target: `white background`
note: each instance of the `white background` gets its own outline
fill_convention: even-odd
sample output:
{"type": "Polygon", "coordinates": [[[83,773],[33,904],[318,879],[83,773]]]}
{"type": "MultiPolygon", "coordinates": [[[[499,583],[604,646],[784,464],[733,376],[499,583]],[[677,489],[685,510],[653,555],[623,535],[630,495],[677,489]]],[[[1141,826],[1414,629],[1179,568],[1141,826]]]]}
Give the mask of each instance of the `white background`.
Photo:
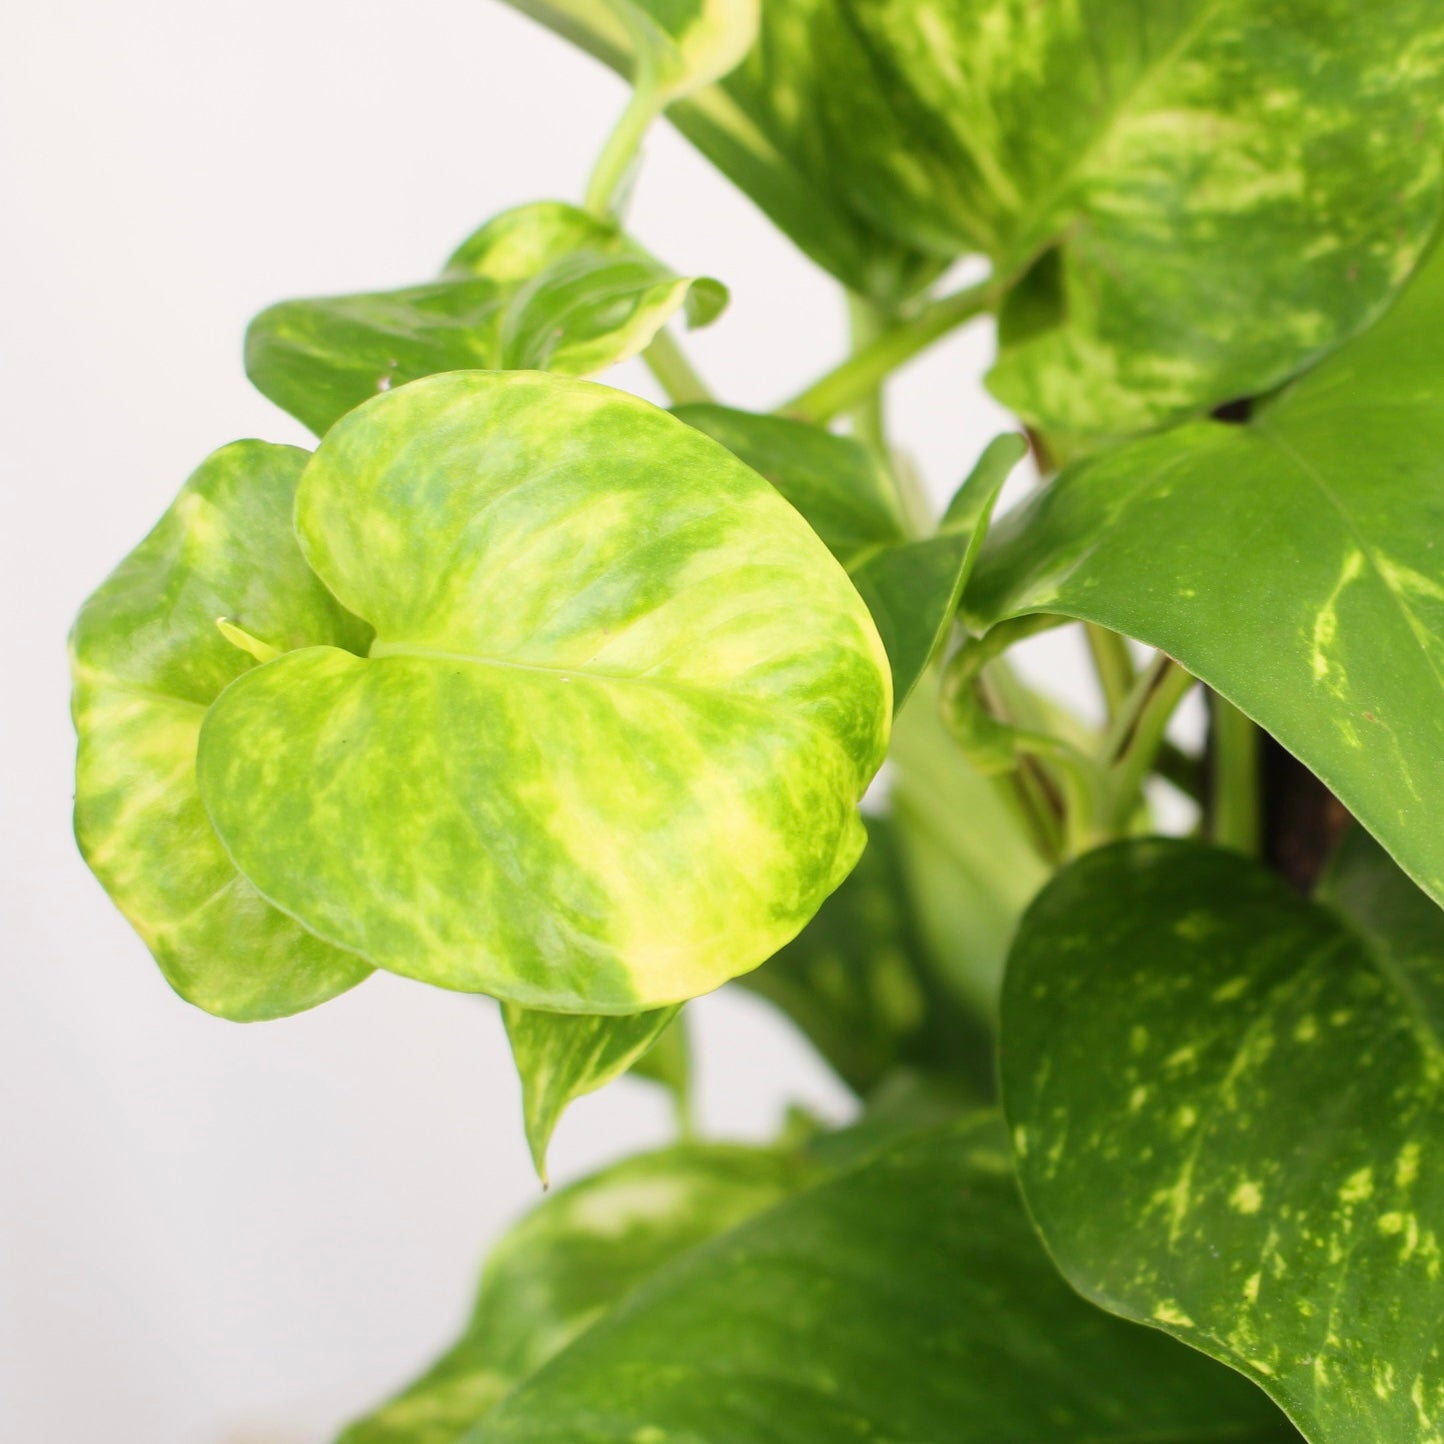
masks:
{"type": "MultiPolygon", "coordinates": [[[[625,95],[616,77],[494,0],[216,0],[6,1],[0,19],[0,548],[3,979],[0,1037],[0,1437],[33,1444],[317,1444],[425,1361],[460,1322],[484,1243],[536,1197],[518,1122],[517,1086],[491,1005],[382,976],[301,1019],[242,1027],[212,1020],[176,999],[78,859],[69,831],[72,743],[66,710],[65,631],[81,600],[157,518],[192,468],[213,448],[240,435],[306,443],[306,435],[247,386],[239,355],[248,316],[278,298],[426,280],[457,241],[497,210],[534,198],[579,198],[592,157],[625,95]]],[[[733,288],[731,312],[687,348],[729,402],[768,408],[841,357],[844,337],[839,294],[668,129],[653,135],[631,215],[632,231],[680,271],[718,275],[733,288]]],[[[845,1096],[761,1005],[730,993],[694,1006],[704,1122],[717,1132],[764,1136],[792,1098],[839,1117],[845,1096]]],[[[939,347],[902,376],[893,417],[941,497],[1006,420],[978,387],[991,341],[978,327],[939,347]]],[[[560,1180],[667,1135],[666,1108],[644,1086],[624,1081],[569,1114],[553,1150],[560,1180]]],[[[648,392],[640,366],[609,379],[648,392]]]]}

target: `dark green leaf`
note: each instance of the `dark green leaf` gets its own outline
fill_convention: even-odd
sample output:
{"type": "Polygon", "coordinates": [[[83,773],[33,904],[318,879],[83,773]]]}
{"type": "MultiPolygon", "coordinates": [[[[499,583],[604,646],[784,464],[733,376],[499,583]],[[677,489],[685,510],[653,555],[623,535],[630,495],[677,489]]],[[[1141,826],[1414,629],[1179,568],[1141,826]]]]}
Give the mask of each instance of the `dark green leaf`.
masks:
{"type": "Polygon", "coordinates": [[[197,740],[206,708],[227,685],[255,666],[255,659],[223,636],[218,618],[277,650],[319,644],[362,653],[371,639],[368,627],[343,611],[308,569],[290,527],[295,486],[308,457],[305,451],[248,440],[222,448],[198,467],[160,522],[85,604],[72,631],[73,713],[79,738],[75,814],[76,839],[90,866],[157,959],[166,978],[181,996],[212,1013],[239,1020],[276,1017],[314,1006],[358,983],[371,969],[357,957],[326,945],[266,903],[229,860],[204,813],[195,778],[197,740]]]}
{"type": "Polygon", "coordinates": [[[1147,439],[1067,471],[1018,513],[996,525],[970,584],[964,610],[977,630],[1022,613],[1052,612],[1091,620],[1161,648],[1255,719],[1314,771],[1428,892],[1444,901],[1444,767],[1444,549],[1444,407],[1444,258],[1433,258],[1386,319],[1239,425],[1203,422],[1147,439]]]}
{"type": "Polygon", "coordinates": [[[550,1196],[500,1241],[487,1264],[471,1318],[459,1341],[410,1387],[344,1432],[338,1444],[451,1444],[505,1395],[662,1265],[778,1201],[806,1180],[810,1171],[798,1156],[768,1150],[720,1145],[686,1145],[627,1160],[550,1196]]]}
{"type": "Polygon", "coordinates": [[[676,1020],[680,1004],[632,1015],[606,1016],[547,1012],[503,1002],[502,1014],[522,1086],[525,1129],[533,1164],[544,1184],[547,1180],[546,1151],[556,1126],[570,1102],[607,1084],[632,1067],[676,1020]]]}
{"type": "Polygon", "coordinates": [[[429,378],[367,403],[329,431],[298,486],[295,528],[316,575],[377,632],[367,659],[325,646],[290,652],[234,683],[206,716],[197,765],[203,799],[230,854],[261,893],[321,935],[394,972],[531,1006],[587,1013],[633,1014],[697,995],[759,964],[797,933],[853,866],[865,840],[855,805],[882,760],[890,724],[890,681],[876,629],[842,569],[769,485],[719,445],[650,404],[604,387],[530,373],[467,372],[429,378]]]}
{"type": "Polygon", "coordinates": [[[998,495],[1012,469],[1026,453],[1026,442],[1019,436],[1001,436],[990,445],[951,502],[934,536],[910,541],[893,501],[890,484],[865,446],[798,421],[731,410],[714,405],[686,405],[675,410],[682,419],[719,440],[755,470],[764,474],[806,519],[846,568],[872,614],[892,664],[895,708],[900,708],[947,636],[998,495]]]}
{"type": "Polygon", "coordinates": [[[246,341],[246,371],[257,388],[319,435],[360,402],[421,376],[462,369],[541,369],[572,376],[592,375],[641,351],[681,307],[691,325],[708,324],[726,305],[727,291],[716,280],[677,277],[610,224],[560,202],[543,202],[506,211],[473,235],[452,255],[442,280],[393,292],[283,302],[261,313],[251,324],[246,341]]]}
{"type": "Polygon", "coordinates": [[[1053,882],[1026,916],[1008,966],[1003,1017],[1003,1089],[1027,1201],[1049,1246],[1073,1284],[1102,1306],[1173,1333],[1258,1380],[1316,1444],[1422,1444],[1444,1438],[1443,1281],[1444,1181],[1435,1146],[1444,1123],[1444,916],[1359,832],[1347,845],[1324,906],[1306,901],[1247,858],[1194,843],[1156,840],[1118,845],[1084,857],[1053,882]]]}
{"type": "Polygon", "coordinates": [[[522,1441],[576,1444],[809,1444],[868,1438],[935,1444],[1034,1444],[1038,1441],[1282,1441],[1294,1435],[1253,1387],[1171,1342],[1112,1320],[1072,1295],[1041,1251],[1018,1201],[1001,1134],[989,1124],[952,1125],[893,1144],[787,1198],[709,1244],[674,1260],[508,1397],[466,1437],[470,1444],[522,1441]]]}

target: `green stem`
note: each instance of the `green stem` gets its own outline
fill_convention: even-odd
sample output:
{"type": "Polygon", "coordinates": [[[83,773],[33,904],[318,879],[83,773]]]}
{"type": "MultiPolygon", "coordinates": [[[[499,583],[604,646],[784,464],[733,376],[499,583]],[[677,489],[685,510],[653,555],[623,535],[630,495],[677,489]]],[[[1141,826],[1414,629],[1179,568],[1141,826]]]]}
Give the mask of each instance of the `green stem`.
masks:
{"type": "Polygon", "coordinates": [[[998,285],[992,279],[932,302],[911,319],[893,327],[779,409],[780,413],[823,424],[865,401],[894,370],[951,331],[989,310],[998,295],[998,285]]]}
{"type": "Polygon", "coordinates": [[[1118,633],[1091,622],[1085,624],[1085,633],[1110,722],[1115,720],[1125,705],[1136,683],[1136,670],[1125,639],[1118,633]]]}
{"type": "Polygon", "coordinates": [[[670,332],[664,328],[660,330],[642,353],[642,359],[674,405],[696,402],[711,402],[714,398],[710,389],[693,367],[670,332]]]}
{"type": "Polygon", "coordinates": [[[1123,835],[1141,794],[1143,783],[1154,767],[1169,723],[1179,704],[1195,684],[1195,677],[1162,653],[1139,681],[1123,713],[1110,731],[1104,754],[1111,759],[1109,803],[1102,821],[1106,836],[1123,835]]]}
{"type": "MultiPolygon", "coordinates": [[[[854,436],[869,446],[885,461],[887,456],[884,378],[880,378],[849,412],[854,436]]],[[[848,291],[847,297],[850,337],[854,356],[878,341],[888,328],[886,319],[880,308],[862,296],[848,291]]]]}
{"type": "Polygon", "coordinates": [[[638,82],[626,107],[606,141],[595,165],[585,192],[584,207],[591,214],[603,220],[610,219],[616,206],[617,194],[626,178],[646,132],[661,110],[654,84],[638,82]]]}
{"type": "Polygon", "coordinates": [[[1260,771],[1261,739],[1257,725],[1217,693],[1210,695],[1213,770],[1212,831],[1215,842],[1256,856],[1260,851],[1262,832],[1261,782],[1260,771]]]}

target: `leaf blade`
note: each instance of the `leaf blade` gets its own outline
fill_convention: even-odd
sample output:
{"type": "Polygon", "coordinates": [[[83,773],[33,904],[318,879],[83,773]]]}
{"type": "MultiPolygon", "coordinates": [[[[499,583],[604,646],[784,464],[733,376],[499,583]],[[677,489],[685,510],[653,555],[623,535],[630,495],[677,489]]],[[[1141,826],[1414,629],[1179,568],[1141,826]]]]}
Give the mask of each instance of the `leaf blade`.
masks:
{"type": "Polygon", "coordinates": [[[1004,1003],[1003,1097],[1018,1148],[1020,1176],[1036,1222],[1073,1284],[1105,1308],[1172,1333],[1256,1379],[1317,1444],[1367,1437],[1387,1442],[1434,1437],[1444,1419],[1444,1379],[1433,1343],[1444,1308],[1433,1230],[1444,1218],[1444,1193],[1426,1150],[1441,1117],[1437,982],[1444,973],[1444,917],[1398,873],[1381,889],[1385,905],[1405,899],[1406,927],[1398,934],[1378,913],[1383,855],[1359,833],[1362,852],[1342,865],[1376,914],[1372,934],[1341,913],[1301,899],[1247,858],[1194,843],[1155,840],[1110,846],[1070,867],[1047,889],[1025,919],[1009,964],[1004,1003]],[[1418,1029],[1420,992],[1406,983],[1409,971],[1427,980],[1429,1029],[1418,1029]]]}
{"type": "Polygon", "coordinates": [[[309,560],[334,594],[364,609],[378,636],[365,660],[320,647],[288,654],[232,686],[205,720],[198,771],[206,804],[228,848],[263,894],[315,930],[407,976],[559,1011],[628,1014],[681,1001],[757,964],[795,933],[855,862],[863,840],[854,805],[886,749],[888,683],[880,641],[846,575],[760,478],[676,419],[624,394],[531,373],[472,373],[433,377],[371,402],[331,430],[301,482],[296,524],[309,560]]]}

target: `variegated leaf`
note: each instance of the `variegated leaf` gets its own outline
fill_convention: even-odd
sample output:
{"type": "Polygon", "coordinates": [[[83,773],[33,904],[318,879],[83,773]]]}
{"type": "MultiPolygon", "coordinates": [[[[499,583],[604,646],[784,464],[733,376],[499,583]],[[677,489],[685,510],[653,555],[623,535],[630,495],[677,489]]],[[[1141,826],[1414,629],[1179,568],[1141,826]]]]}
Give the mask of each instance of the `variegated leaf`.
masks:
{"type": "Polygon", "coordinates": [[[319,435],[360,402],[420,376],[461,369],[542,369],[569,376],[593,375],[643,350],[669,318],[681,311],[692,326],[709,324],[726,305],[727,291],[717,280],[676,276],[609,223],[561,202],[542,202],[510,210],[477,231],[451,256],[442,279],[393,292],[282,302],[259,314],[246,337],[246,372],[260,391],[319,435]]]}
{"type": "Polygon", "coordinates": [[[1444,917],[1360,831],[1349,840],[1322,904],[1304,901],[1250,859],[1189,841],[1123,843],[1082,858],[1053,882],[1026,916],[1008,965],[1003,1014],[1002,1079],[1024,1193],[1050,1249],[1074,1285],[1101,1306],[1172,1333],[1257,1380],[1316,1444],[1437,1444],[1444,1436],[1444,1178],[1436,1147],[1444,1121],[1444,917]]]}
{"type": "Polygon", "coordinates": [[[1206,421],[1138,442],[1069,470],[993,530],[965,599],[965,613],[977,630],[1024,613],[1053,612],[1094,621],[1164,650],[1260,723],[1313,770],[1436,900],[1444,901],[1444,767],[1444,491],[1444,257],[1443,253],[1428,264],[1386,319],[1236,426],[1206,421]]]}
{"type": "MultiPolygon", "coordinates": [[[[1429,0],[1360,7],[1352,0],[1299,0],[1286,6],[1222,0],[850,0],[845,4],[880,66],[877,86],[910,98],[924,117],[919,129],[950,176],[938,199],[958,221],[957,243],[986,251],[1005,278],[1056,251],[1058,292],[1052,324],[1007,347],[990,381],[998,396],[1036,426],[1076,433],[1126,433],[1272,387],[1370,321],[1409,274],[1438,221],[1444,161],[1444,14],[1429,0]]],[[[908,188],[912,157],[894,156],[895,179],[872,182],[879,198],[908,188]]]]}
{"type": "Polygon", "coordinates": [[[716,443],[644,402],[598,386],[527,373],[465,372],[430,378],[368,402],[329,432],[299,485],[295,525],[309,563],[335,595],[377,631],[367,659],[322,646],[286,654],[231,686],[206,717],[198,763],[202,795],[229,852],[262,893],[321,935],[385,968],[437,984],[561,1011],[630,1014],[695,996],[759,964],[798,931],[854,864],[864,840],[855,805],[885,753],[891,704],[886,658],[868,613],[839,565],[767,483],[716,443]]]}
{"type": "Polygon", "coordinates": [[[1001,1130],[986,1119],[885,1138],[707,1244],[677,1257],[507,1396],[465,1436],[469,1444],[737,1444],[743,1441],[831,1444],[850,1439],[992,1444],[1115,1444],[1164,1439],[1180,1444],[1280,1444],[1297,1436],[1257,1389],[1179,1345],[1111,1319],[1072,1294],[1043,1252],[1019,1203],[1001,1130]]]}
{"type": "Polygon", "coordinates": [[[240,1020],[273,1017],[306,1009],[356,984],[371,971],[361,959],[324,944],[265,902],[231,863],[204,812],[194,776],[197,740],[206,708],[224,688],[255,665],[255,659],[226,639],[216,622],[223,617],[279,649],[322,644],[360,654],[371,641],[368,627],[343,611],[307,567],[290,528],[295,485],[308,458],[304,450],[240,441],[215,453],[195,472],[152,532],[85,603],[71,636],[75,723],[79,737],[75,814],[76,837],[89,865],[151,950],[168,981],[185,999],[217,1015],[240,1020]]]}

